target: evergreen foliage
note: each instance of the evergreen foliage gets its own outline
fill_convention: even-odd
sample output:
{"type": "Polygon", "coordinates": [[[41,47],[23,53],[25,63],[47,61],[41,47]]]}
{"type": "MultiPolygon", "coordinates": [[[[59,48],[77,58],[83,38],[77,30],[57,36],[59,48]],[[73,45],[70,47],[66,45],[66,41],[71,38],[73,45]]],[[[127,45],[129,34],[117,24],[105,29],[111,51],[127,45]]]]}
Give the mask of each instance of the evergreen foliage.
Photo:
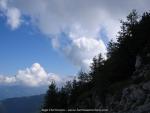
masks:
{"type": "MultiPolygon", "coordinates": [[[[60,108],[64,109],[73,108],[80,108],[82,105],[84,109],[89,108],[95,108],[95,106],[93,105],[89,105],[89,103],[83,105],[81,101],[79,100],[85,100],[85,102],[87,97],[93,98],[89,96],[92,96],[90,95],[96,93],[97,96],[98,94],[99,99],[103,105],[104,107],[105,105],[105,98],[106,94],[110,92],[113,89],[109,88],[114,84],[126,81],[130,79],[135,69],[136,56],[139,55],[143,58],[145,62],[142,63],[148,63],[147,56],[148,53],[150,53],[150,13],[146,12],[140,17],[134,9],[127,17],[127,21],[121,21],[122,24],[120,32],[118,34],[117,38],[117,42],[110,41],[107,48],[108,52],[107,55],[107,59],[103,59],[102,55],[100,54],[97,56],[93,58],[93,61],[90,67],[90,71],[86,73],[87,72],[80,71],[78,75],[78,79],[74,79],[73,82],[69,81],[58,91],[55,84],[53,82],[50,86],[46,96],[45,101],[44,108],[60,108]]],[[[91,102],[92,103],[93,102],[89,100],[89,102],[91,102]]]]}
{"type": "Polygon", "coordinates": [[[55,82],[52,82],[50,86],[49,87],[49,88],[45,97],[45,101],[44,108],[48,108],[51,109],[49,108],[53,109],[58,108],[58,88],[57,90],[55,82]]]}

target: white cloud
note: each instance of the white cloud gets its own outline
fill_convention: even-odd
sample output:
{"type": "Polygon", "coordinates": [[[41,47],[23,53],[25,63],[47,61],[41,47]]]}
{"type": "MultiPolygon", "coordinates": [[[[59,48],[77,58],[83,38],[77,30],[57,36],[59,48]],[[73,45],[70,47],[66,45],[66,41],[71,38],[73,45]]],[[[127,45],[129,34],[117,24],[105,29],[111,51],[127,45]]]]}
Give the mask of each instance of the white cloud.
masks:
{"type": "Polygon", "coordinates": [[[3,10],[7,9],[7,0],[0,0],[0,9],[3,10]]]}
{"type": "Polygon", "coordinates": [[[101,52],[103,56],[105,56],[106,50],[106,48],[102,40],[97,40],[93,38],[81,37],[80,38],[74,39],[71,44],[70,43],[67,47],[66,45],[64,49],[63,47],[63,50],[67,57],[72,61],[73,61],[74,64],[80,66],[85,69],[88,69],[88,67],[91,63],[93,57],[97,55],[101,52]]]}
{"type": "Polygon", "coordinates": [[[59,47],[60,49],[60,43],[58,39],[59,38],[54,38],[51,40],[53,48],[57,50],[59,47]]]}
{"type": "Polygon", "coordinates": [[[20,10],[15,7],[12,7],[8,6],[7,2],[9,1],[5,0],[0,0],[0,10],[2,10],[5,14],[5,15],[7,18],[7,24],[10,25],[12,30],[16,29],[17,28],[21,25],[21,15],[20,10]]]}
{"type": "Polygon", "coordinates": [[[116,35],[120,28],[119,20],[125,17],[132,9],[136,9],[140,12],[144,11],[149,10],[150,4],[150,0],[135,0],[137,1],[129,0],[115,0],[111,1],[105,0],[0,0],[0,4],[1,9],[7,9],[8,11],[3,10],[3,13],[6,13],[7,19],[7,23],[11,25],[12,29],[18,28],[21,23],[21,15],[25,15],[30,17],[30,22],[40,30],[44,34],[50,37],[52,36],[57,37],[62,33],[60,32],[64,32],[69,35],[65,39],[71,41],[69,46],[64,47],[61,42],[62,38],[52,39],[52,44],[55,49],[60,48],[69,48],[70,53],[68,52],[64,52],[63,49],[59,49],[61,53],[68,57],[70,59],[75,61],[72,62],[76,62],[80,65],[85,65],[90,64],[87,62],[91,62],[92,57],[100,52],[105,53],[103,52],[107,50],[101,39],[103,36],[99,35],[99,33],[104,26],[107,34],[108,40],[112,39],[116,40],[116,35]],[[9,10],[12,12],[8,15],[9,10]],[[11,11],[13,9],[15,8],[15,11],[11,11]],[[81,46],[79,48],[78,42],[81,46]],[[98,48],[98,42],[100,46],[98,48]],[[85,37],[84,39],[81,37],[85,37]],[[93,39],[90,38],[93,37],[93,39]]]}
{"type": "Polygon", "coordinates": [[[2,76],[1,74],[0,79],[0,84],[7,84],[5,85],[12,84],[16,84],[23,85],[31,87],[36,87],[45,85],[49,85],[52,81],[54,81],[58,84],[62,84],[60,83],[65,82],[57,75],[53,73],[47,73],[42,66],[38,63],[34,63],[30,68],[27,68],[23,70],[19,70],[16,75],[17,76],[2,76]]]}
{"type": "Polygon", "coordinates": [[[7,19],[8,17],[7,21],[8,25],[10,25],[12,29],[15,29],[19,27],[21,23],[20,15],[21,17],[20,12],[17,8],[10,8],[7,12],[7,19]]]}
{"type": "Polygon", "coordinates": [[[1,75],[0,76],[0,84],[12,84],[16,82],[16,78],[14,77],[9,77],[1,75]]]}

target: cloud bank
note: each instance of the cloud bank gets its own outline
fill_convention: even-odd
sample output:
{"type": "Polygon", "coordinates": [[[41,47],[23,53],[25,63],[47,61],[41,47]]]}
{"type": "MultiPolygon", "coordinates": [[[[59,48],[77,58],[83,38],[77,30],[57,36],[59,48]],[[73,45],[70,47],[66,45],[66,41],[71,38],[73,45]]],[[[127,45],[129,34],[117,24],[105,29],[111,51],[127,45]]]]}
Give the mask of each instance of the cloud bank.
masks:
{"type": "Polygon", "coordinates": [[[13,85],[11,84],[18,85],[22,85],[32,87],[45,86],[46,84],[46,86],[50,84],[53,80],[54,81],[58,84],[64,84],[62,83],[66,81],[62,81],[63,79],[59,76],[53,73],[47,73],[42,66],[38,63],[34,63],[30,68],[27,68],[23,70],[19,70],[16,75],[17,76],[8,76],[0,75],[0,84],[7,85],[13,85]]]}
{"type": "Polygon", "coordinates": [[[57,50],[71,60],[75,65],[86,68],[88,67],[93,57],[98,54],[102,52],[103,56],[106,52],[106,47],[105,43],[103,39],[107,37],[107,40],[113,39],[116,40],[116,33],[120,30],[120,25],[119,20],[125,17],[132,9],[136,9],[140,12],[144,11],[149,10],[150,4],[149,0],[110,0],[0,0],[0,9],[2,13],[7,19],[7,23],[13,30],[18,28],[22,24],[27,21],[33,26],[37,28],[40,32],[51,38],[52,42],[53,48],[57,50]],[[24,17],[29,17],[29,20],[24,19],[24,17]],[[60,35],[64,32],[65,37],[60,35]],[[103,34],[104,29],[105,33],[103,34]]]}

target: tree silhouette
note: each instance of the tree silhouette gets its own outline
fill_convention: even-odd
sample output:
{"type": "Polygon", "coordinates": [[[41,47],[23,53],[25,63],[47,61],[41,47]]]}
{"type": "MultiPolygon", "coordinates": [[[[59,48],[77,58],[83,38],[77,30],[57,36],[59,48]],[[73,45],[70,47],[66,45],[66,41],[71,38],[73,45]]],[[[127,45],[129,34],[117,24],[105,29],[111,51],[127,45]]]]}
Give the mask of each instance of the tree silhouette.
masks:
{"type": "Polygon", "coordinates": [[[56,85],[54,81],[52,81],[51,85],[50,85],[46,95],[45,98],[45,102],[43,106],[44,109],[55,109],[59,107],[58,104],[58,88],[57,90],[56,85]]]}

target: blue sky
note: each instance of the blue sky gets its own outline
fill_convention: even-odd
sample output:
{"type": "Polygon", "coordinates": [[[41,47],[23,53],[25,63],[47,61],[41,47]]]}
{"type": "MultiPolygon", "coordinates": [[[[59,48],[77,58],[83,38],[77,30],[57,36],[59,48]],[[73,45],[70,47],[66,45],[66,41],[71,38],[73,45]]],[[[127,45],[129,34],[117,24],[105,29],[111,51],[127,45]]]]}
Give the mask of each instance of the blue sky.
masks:
{"type": "Polygon", "coordinates": [[[51,46],[50,39],[43,35],[39,32],[37,30],[33,30],[30,26],[25,25],[20,27],[20,29],[15,30],[11,30],[7,24],[5,18],[0,17],[0,54],[1,52],[0,59],[1,63],[0,64],[0,74],[9,75],[15,75],[16,73],[19,69],[23,69],[30,66],[34,63],[37,62],[41,64],[45,69],[46,71],[56,73],[60,75],[69,75],[74,74],[77,72],[78,68],[72,64],[62,55],[53,50],[51,46]]]}
{"type": "Polygon", "coordinates": [[[106,46],[109,41],[112,40],[116,41],[116,37],[117,33],[120,29],[120,20],[123,19],[123,21],[132,9],[136,9],[140,14],[145,11],[148,11],[150,6],[150,0],[139,0],[135,1],[127,0],[116,0],[112,1],[108,0],[0,0],[0,85],[2,84],[9,85],[13,84],[18,85],[23,85],[32,87],[44,85],[48,85],[51,80],[53,79],[57,82],[61,83],[72,78],[71,75],[77,74],[80,69],[88,71],[93,58],[100,53],[106,58],[107,46],[106,46]]]}

